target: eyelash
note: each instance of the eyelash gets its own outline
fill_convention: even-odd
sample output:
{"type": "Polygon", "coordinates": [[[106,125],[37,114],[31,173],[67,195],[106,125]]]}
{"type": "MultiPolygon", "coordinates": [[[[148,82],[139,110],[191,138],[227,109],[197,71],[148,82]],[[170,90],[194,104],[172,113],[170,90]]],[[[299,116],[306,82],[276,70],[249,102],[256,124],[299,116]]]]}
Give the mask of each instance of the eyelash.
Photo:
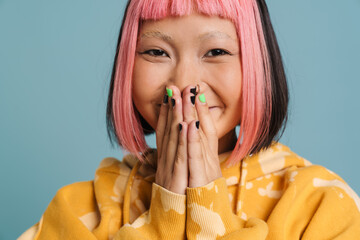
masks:
{"type": "Polygon", "coordinates": [[[219,50],[221,54],[213,56],[209,56],[212,57],[213,57],[225,55],[233,55],[228,52],[222,49],[213,49],[209,51],[206,55],[210,52],[217,51],[219,54],[219,50]]]}
{"type": "Polygon", "coordinates": [[[141,53],[141,54],[145,54],[156,57],[161,57],[163,53],[164,55],[164,53],[167,55],[164,57],[168,57],[168,55],[163,51],[158,49],[150,49],[152,50],[148,50],[146,51],[141,53]],[[161,53],[161,55],[151,54],[151,52],[155,53],[153,52],[161,53]]]}
{"type": "MultiPolygon", "coordinates": [[[[165,51],[158,49],[153,49],[142,52],[141,54],[147,54],[154,57],[169,57],[167,53],[165,51]],[[161,55],[157,55],[153,53],[158,53],[161,55]],[[164,54],[166,54],[166,56],[161,56],[164,54]]],[[[218,53],[220,52],[220,54],[211,56],[208,57],[213,57],[225,55],[233,55],[228,52],[222,49],[213,49],[208,52],[207,52],[205,56],[209,54],[208,53],[215,51],[218,53]]]]}

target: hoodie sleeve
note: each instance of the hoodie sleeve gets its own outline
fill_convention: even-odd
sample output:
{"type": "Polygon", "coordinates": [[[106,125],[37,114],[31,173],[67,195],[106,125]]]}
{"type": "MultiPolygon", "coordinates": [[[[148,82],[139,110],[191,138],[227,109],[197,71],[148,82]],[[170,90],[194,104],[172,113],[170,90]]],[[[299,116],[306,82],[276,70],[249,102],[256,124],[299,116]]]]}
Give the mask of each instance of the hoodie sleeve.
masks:
{"type": "Polygon", "coordinates": [[[245,239],[262,240],[267,238],[268,228],[265,222],[257,218],[251,218],[247,221],[245,221],[233,213],[231,209],[225,178],[222,177],[204,186],[195,188],[187,188],[187,208],[186,231],[187,239],[237,239],[245,239]]]}
{"type": "Polygon", "coordinates": [[[185,224],[186,196],[184,195],[174,193],[154,183],[153,182],[152,189],[151,203],[149,210],[144,213],[131,224],[126,224],[118,231],[113,240],[132,239],[171,239],[173,240],[185,238],[185,224]]]}

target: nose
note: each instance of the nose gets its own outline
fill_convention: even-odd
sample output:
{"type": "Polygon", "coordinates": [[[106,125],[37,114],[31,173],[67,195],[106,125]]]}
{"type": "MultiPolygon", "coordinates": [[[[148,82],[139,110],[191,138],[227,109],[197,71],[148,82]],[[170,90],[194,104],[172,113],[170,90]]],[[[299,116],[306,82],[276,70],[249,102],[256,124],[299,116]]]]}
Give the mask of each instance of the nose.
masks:
{"type": "Polygon", "coordinates": [[[192,85],[196,86],[200,81],[201,77],[201,73],[200,68],[196,62],[188,59],[182,59],[184,60],[178,62],[174,67],[171,75],[170,80],[173,84],[179,88],[180,92],[184,92],[183,91],[187,86],[192,85]]]}

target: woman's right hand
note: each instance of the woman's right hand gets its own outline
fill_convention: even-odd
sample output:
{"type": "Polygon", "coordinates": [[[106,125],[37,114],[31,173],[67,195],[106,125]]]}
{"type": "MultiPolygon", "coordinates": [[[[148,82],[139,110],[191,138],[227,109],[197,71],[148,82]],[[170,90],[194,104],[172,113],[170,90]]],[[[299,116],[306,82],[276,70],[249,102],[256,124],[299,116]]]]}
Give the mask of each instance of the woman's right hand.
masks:
{"type": "Polygon", "coordinates": [[[188,185],[188,173],[187,150],[187,124],[183,120],[183,110],[181,94],[178,88],[174,86],[170,86],[168,92],[172,92],[172,97],[165,95],[164,100],[161,106],[156,131],[156,143],[158,152],[157,167],[155,178],[155,183],[172,192],[185,195],[186,189],[188,185]]]}

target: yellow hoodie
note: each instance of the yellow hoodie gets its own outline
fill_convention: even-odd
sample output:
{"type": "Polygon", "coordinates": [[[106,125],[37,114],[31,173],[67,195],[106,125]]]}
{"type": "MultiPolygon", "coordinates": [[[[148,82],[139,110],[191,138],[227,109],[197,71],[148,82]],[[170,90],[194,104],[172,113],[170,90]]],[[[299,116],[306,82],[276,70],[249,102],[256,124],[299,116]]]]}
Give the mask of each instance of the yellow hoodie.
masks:
{"type": "MultiPolygon", "coordinates": [[[[128,155],[121,162],[113,158],[104,159],[97,170],[93,181],[75,183],[64,187],[59,190],[38,223],[21,235],[18,240],[34,239],[38,240],[77,239],[81,240],[110,239],[116,240],[129,239],[250,239],[254,240],[261,239],[291,240],[298,239],[360,239],[360,201],[358,196],[340,177],[323,167],[314,165],[294,153],[287,147],[279,143],[274,143],[271,147],[255,155],[249,156],[235,166],[227,167],[225,163],[231,152],[219,155],[223,177],[222,177],[202,187],[188,188],[185,195],[175,194],[154,183],[155,171],[149,165],[141,164],[133,155],[128,155]]],[[[149,156],[155,158],[155,153],[149,156]]]]}

